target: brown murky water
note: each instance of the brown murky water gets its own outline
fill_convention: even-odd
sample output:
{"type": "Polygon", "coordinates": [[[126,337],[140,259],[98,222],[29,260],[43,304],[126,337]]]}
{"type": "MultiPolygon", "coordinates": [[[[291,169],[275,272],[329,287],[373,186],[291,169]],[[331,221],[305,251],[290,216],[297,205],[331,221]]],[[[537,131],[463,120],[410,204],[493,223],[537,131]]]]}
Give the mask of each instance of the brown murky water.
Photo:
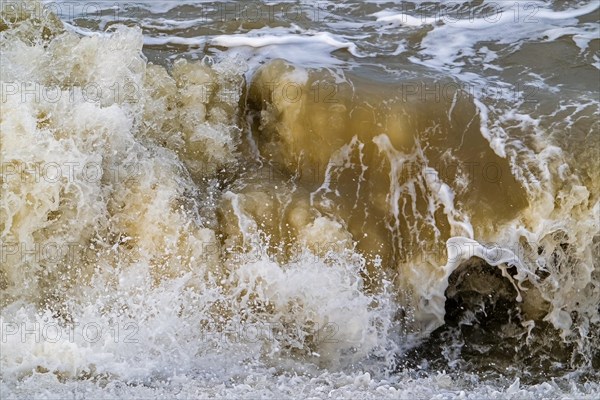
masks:
{"type": "MultiPolygon", "coordinates": [[[[171,369],[208,392],[237,397],[240,393],[205,382],[207,370],[239,384],[259,374],[272,384],[293,372],[355,382],[338,394],[356,396],[363,372],[370,371],[365,397],[384,393],[381,375],[396,381],[394,390],[413,390],[407,383],[419,369],[433,391],[421,395],[457,393],[467,387],[459,383],[446,393],[438,371],[477,381],[467,396],[489,395],[517,377],[530,385],[518,394],[536,397],[545,391],[549,377],[578,377],[579,388],[564,389],[572,395],[593,395],[599,361],[600,292],[598,82],[598,5],[584,1],[492,3],[488,2],[183,2],[88,3],[3,3],[0,27],[2,58],[2,159],[1,254],[3,386],[16,397],[29,395],[13,383],[56,378],[56,394],[75,384],[127,382],[171,393],[174,387],[154,388],[153,378],[169,379],[171,369]],[[89,325],[113,335],[106,340],[89,341],[89,325]],[[48,338],[48,326],[73,335],[48,338]],[[40,330],[28,340],[27,325],[40,330]]],[[[144,396],[143,392],[112,390],[110,396],[144,396]]],[[[287,396],[269,384],[269,396],[287,396]]],[[[306,383],[315,394],[321,383],[306,383]]],[[[560,385],[547,390],[560,397],[560,385]]]]}

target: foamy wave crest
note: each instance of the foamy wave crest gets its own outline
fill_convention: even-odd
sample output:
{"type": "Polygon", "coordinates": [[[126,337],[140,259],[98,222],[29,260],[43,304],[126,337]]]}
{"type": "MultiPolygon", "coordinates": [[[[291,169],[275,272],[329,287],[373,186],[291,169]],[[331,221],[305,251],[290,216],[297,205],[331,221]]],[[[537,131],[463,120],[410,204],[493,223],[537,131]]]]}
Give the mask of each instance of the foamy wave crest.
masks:
{"type": "MultiPolygon", "coordinates": [[[[3,380],[21,382],[40,377],[65,383],[87,379],[107,385],[118,381],[150,387],[157,382],[213,374],[220,380],[251,381],[252,372],[320,374],[326,369],[343,371],[336,381],[357,388],[376,388],[366,370],[380,374],[435,366],[518,374],[520,367],[593,374],[600,363],[598,352],[600,317],[600,226],[599,171],[590,148],[579,161],[551,133],[565,127],[534,111],[524,117],[526,103],[464,92],[457,80],[488,81],[444,68],[458,52],[453,46],[442,64],[419,62],[435,69],[418,82],[377,81],[360,72],[318,67],[305,68],[281,59],[260,63],[256,70],[232,50],[194,61],[178,58],[166,67],[149,63],[142,51],[144,40],[141,30],[116,24],[101,33],[81,35],[49,13],[36,13],[32,2],[27,7],[3,10],[0,26],[2,113],[0,117],[1,156],[0,265],[2,348],[0,359],[3,380]],[[444,89],[433,103],[413,96],[430,84],[444,89]]],[[[326,53],[342,48],[358,56],[357,47],[325,32],[319,35],[251,38],[230,35],[214,38],[214,45],[252,49],[323,42],[326,53]]],[[[590,98],[569,116],[584,122],[597,103],[590,98]]],[[[425,33],[426,51],[438,48],[431,43],[446,25],[425,33]]],[[[443,374],[424,381],[450,387],[443,374]]],[[[387,12],[379,15],[378,26],[396,19],[387,12]]],[[[519,395],[518,379],[508,388],[519,395]]],[[[555,114],[573,107],[567,100],[555,114]]],[[[386,396],[398,395],[382,386],[386,396]]],[[[421,26],[410,19],[411,29],[421,26]]]]}
{"type": "MultiPolygon", "coordinates": [[[[245,89],[243,60],[227,59],[217,62],[207,58],[199,62],[177,61],[171,70],[148,64],[142,52],[141,30],[117,25],[106,34],[83,37],[68,31],[50,14],[38,19],[24,14],[19,18],[6,18],[2,30],[2,210],[2,317],[3,334],[2,377],[21,379],[33,373],[53,373],[61,380],[75,378],[107,379],[112,376],[140,382],[213,366],[216,353],[240,364],[263,362],[285,368],[301,360],[319,365],[338,367],[363,358],[385,345],[390,302],[364,291],[360,275],[364,260],[349,247],[346,257],[333,253],[328,257],[307,251],[286,262],[276,261],[265,254],[249,259],[264,243],[263,238],[236,253],[225,250],[224,232],[238,229],[235,220],[219,220],[218,215],[227,213],[227,195],[221,200],[221,191],[240,166],[243,117],[240,106],[245,89]]],[[[317,221],[303,229],[319,239],[330,222],[317,221]]]]}

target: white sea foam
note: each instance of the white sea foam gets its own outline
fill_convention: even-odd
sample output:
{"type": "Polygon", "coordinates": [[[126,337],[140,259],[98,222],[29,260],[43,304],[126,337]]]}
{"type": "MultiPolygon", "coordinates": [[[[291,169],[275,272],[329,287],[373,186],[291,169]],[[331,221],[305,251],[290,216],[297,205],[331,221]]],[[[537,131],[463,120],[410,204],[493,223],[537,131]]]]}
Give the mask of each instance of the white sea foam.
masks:
{"type": "MultiPolygon", "coordinates": [[[[598,103],[589,92],[563,101],[551,116],[528,112],[522,99],[473,97],[481,132],[496,155],[507,160],[526,197],[523,209],[508,221],[489,215],[490,226],[477,225],[462,200],[470,184],[457,184],[430,165],[426,138],[407,151],[399,149],[393,118],[366,139],[338,128],[362,93],[339,71],[319,75],[349,89],[334,103],[315,108],[304,98],[297,103],[275,95],[263,96],[246,88],[247,82],[261,88],[276,78],[308,91],[314,68],[356,64],[376,54],[363,41],[373,37],[362,22],[326,24],[346,32],[296,26],[256,28],[242,34],[187,36],[156,34],[118,25],[103,33],[109,19],[101,20],[99,33],[70,21],[66,27],[46,15],[37,25],[23,20],[0,31],[2,56],[2,203],[0,207],[2,315],[1,388],[5,398],[115,397],[334,398],[595,398],[600,388],[594,381],[568,385],[555,381],[526,385],[510,377],[491,382],[465,372],[389,371],[397,357],[444,323],[446,295],[451,275],[475,257],[498,269],[515,290],[514,302],[533,308],[540,318],[522,324],[549,323],[576,352],[574,358],[589,367],[596,352],[600,296],[597,265],[600,209],[596,170],[576,167],[545,130],[544,119],[555,116],[570,127],[578,125],[598,103]],[[406,263],[391,272],[393,283],[373,272],[383,264],[362,254],[347,222],[327,212],[338,208],[343,187],[335,180],[357,170],[350,180],[355,209],[365,196],[372,210],[365,210],[365,220],[380,207],[395,238],[408,235],[399,250],[420,246],[421,231],[431,232],[432,241],[445,243],[447,260],[406,263]],[[238,170],[243,163],[246,96],[256,103],[262,141],[254,152],[283,159],[286,168],[302,157],[325,157],[325,178],[309,191],[280,177],[241,179],[238,170]],[[146,62],[142,45],[227,48],[212,59],[174,62],[169,70],[146,62]],[[292,258],[271,250],[289,239],[303,249],[292,258]],[[368,180],[378,168],[383,168],[384,192],[368,180]],[[58,259],[39,248],[67,247],[58,259]],[[406,179],[403,168],[412,161],[421,167],[406,179]],[[515,139],[510,132],[515,126],[532,135],[515,139]],[[267,59],[288,59],[266,65],[263,76],[255,74],[267,59]],[[323,242],[336,244],[335,250],[316,251],[323,242]],[[316,132],[320,141],[305,139],[316,132]],[[312,124],[302,123],[308,113],[312,124]]],[[[408,61],[449,74],[455,80],[483,86],[502,81],[501,53],[492,45],[507,44],[513,50],[531,41],[552,42],[568,34],[584,56],[598,35],[597,23],[579,23],[577,18],[598,10],[597,2],[558,12],[545,2],[537,2],[539,24],[515,23],[509,7],[494,25],[480,18],[452,23],[431,23],[393,8],[366,15],[367,27],[384,36],[389,25],[407,25],[410,33],[424,28],[418,50],[408,61]],[[464,57],[483,61],[486,73],[470,71],[464,57]]],[[[189,29],[212,21],[201,18],[180,21],[171,17],[147,18],[141,25],[151,29],[189,29]]],[[[151,15],[208,2],[139,2],[151,15]]],[[[550,92],[565,93],[532,70],[529,77],[550,92]]],[[[460,119],[463,105],[455,98],[447,114],[450,122],[460,119]]],[[[411,36],[395,46],[394,57],[411,51],[411,36]]],[[[388,7],[387,1],[369,1],[376,6],[388,7]]]]}

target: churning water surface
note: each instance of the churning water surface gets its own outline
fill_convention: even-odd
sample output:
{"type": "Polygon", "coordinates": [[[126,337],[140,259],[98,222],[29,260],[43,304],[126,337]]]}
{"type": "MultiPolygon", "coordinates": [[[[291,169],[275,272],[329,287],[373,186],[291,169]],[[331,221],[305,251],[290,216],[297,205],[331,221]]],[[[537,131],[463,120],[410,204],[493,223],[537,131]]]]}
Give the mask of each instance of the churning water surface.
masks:
{"type": "Polygon", "coordinates": [[[464,1],[71,1],[2,1],[0,10],[1,146],[0,258],[1,398],[250,398],[447,399],[516,398],[597,398],[600,388],[600,141],[598,117],[600,76],[600,4],[596,0],[464,1]]]}

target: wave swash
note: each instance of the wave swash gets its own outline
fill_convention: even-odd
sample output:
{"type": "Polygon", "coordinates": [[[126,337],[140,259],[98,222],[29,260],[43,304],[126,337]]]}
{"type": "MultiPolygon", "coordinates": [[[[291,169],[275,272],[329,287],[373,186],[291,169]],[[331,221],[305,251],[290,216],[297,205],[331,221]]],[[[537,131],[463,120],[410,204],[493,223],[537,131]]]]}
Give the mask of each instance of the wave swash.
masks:
{"type": "Polygon", "coordinates": [[[600,390],[600,190],[598,111],[597,4],[531,2],[539,5],[538,24],[507,29],[514,19],[501,17],[495,25],[476,18],[453,24],[404,15],[399,5],[347,1],[336,6],[347,15],[328,22],[330,30],[285,21],[263,25],[230,20],[220,33],[213,28],[175,18],[201,4],[151,3],[136,23],[112,24],[98,19],[67,21],[52,7],[39,14],[40,2],[4,3],[0,20],[2,96],[0,122],[1,147],[0,268],[2,347],[0,358],[2,398],[478,398],[594,398],[600,390]],[[515,79],[537,84],[534,104],[509,89],[515,79]],[[548,46],[557,46],[579,66],[567,73],[548,46]],[[536,70],[544,45],[549,60],[536,70]]]}

